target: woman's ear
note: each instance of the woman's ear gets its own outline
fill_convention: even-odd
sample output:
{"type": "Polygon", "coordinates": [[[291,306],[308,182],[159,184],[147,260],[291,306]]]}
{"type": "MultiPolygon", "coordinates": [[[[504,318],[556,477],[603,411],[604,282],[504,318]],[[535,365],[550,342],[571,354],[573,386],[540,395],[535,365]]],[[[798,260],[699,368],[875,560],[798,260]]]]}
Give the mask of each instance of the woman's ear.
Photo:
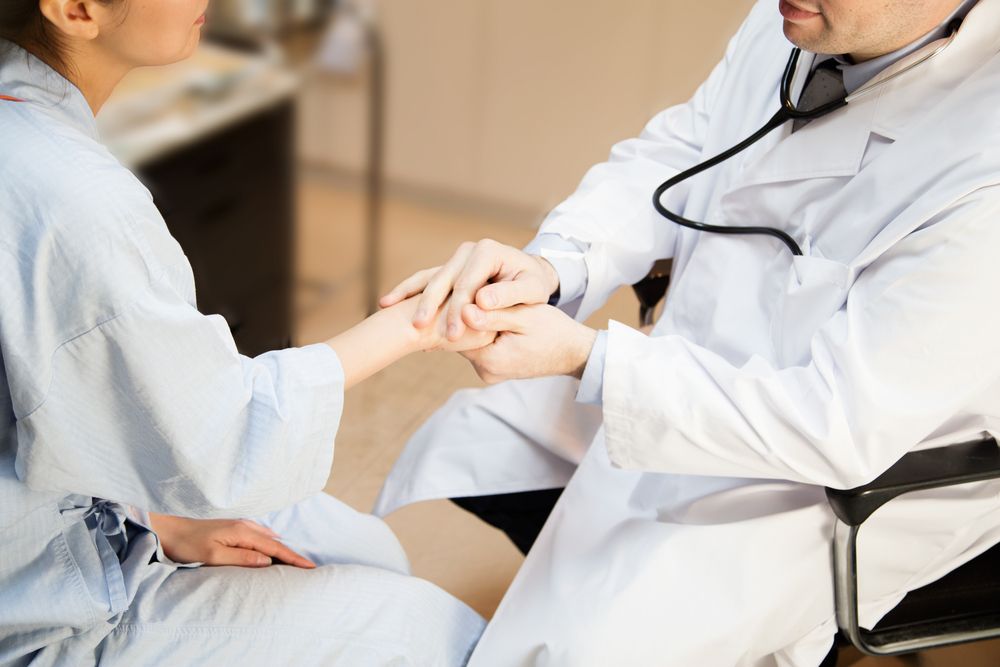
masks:
{"type": "Polygon", "coordinates": [[[66,37],[71,39],[92,40],[99,36],[102,14],[109,9],[103,4],[95,0],[40,0],[39,7],[44,17],[66,37]]]}

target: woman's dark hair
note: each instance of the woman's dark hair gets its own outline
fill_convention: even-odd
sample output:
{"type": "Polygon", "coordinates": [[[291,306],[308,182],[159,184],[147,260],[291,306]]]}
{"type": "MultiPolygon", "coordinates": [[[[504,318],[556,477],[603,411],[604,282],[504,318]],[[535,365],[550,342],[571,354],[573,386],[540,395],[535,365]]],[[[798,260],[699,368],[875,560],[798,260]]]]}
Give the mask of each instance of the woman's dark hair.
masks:
{"type": "Polygon", "coordinates": [[[0,38],[11,41],[43,58],[47,61],[61,66],[65,65],[61,42],[53,27],[41,12],[38,0],[1,0],[0,5],[0,38]]]}
{"type": "MultiPolygon", "coordinates": [[[[17,44],[64,72],[67,65],[64,45],[56,29],[41,12],[39,0],[0,0],[0,38],[17,44]]],[[[105,5],[119,0],[99,0],[105,5]]]]}

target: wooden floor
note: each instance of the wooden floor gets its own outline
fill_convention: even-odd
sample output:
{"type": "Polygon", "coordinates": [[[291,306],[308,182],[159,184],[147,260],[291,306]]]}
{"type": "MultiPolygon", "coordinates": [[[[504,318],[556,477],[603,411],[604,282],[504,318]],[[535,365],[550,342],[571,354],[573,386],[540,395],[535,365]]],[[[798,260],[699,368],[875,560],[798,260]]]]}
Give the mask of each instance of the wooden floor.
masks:
{"type": "MultiPolygon", "coordinates": [[[[349,392],[327,491],[361,511],[370,511],[383,479],[409,435],[456,389],[480,384],[464,359],[439,352],[409,357],[349,392]]],[[[298,344],[321,341],[359,321],[365,315],[364,284],[363,199],[355,193],[312,175],[300,187],[298,344]]],[[[439,585],[490,618],[523,559],[505,536],[445,501],[416,504],[392,515],[388,520],[409,554],[415,574],[439,585]]],[[[386,206],[382,285],[387,288],[412,272],[444,261],[461,241],[488,238],[515,245],[524,245],[533,235],[531,228],[496,215],[481,215],[408,201],[390,200],[386,206]]],[[[1000,641],[930,652],[917,658],[863,659],[855,652],[844,652],[840,664],[861,667],[1000,667],[1000,641]]],[[[637,309],[633,297],[623,290],[592,321],[605,324],[609,317],[634,324],[637,309]]]]}

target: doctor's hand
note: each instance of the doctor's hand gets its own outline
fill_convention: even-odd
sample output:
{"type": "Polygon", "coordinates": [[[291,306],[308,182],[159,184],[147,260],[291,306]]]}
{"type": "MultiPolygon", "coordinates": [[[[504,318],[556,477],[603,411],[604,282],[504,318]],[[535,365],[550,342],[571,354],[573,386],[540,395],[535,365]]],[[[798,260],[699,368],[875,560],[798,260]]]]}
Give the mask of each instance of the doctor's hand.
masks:
{"type": "Polygon", "coordinates": [[[465,332],[466,327],[462,317],[463,308],[474,303],[484,310],[492,311],[523,304],[544,304],[559,287],[558,274],[548,261],[540,257],[529,255],[516,248],[490,240],[483,240],[477,243],[463,243],[450,260],[442,266],[421,271],[406,279],[380,300],[380,305],[385,308],[421,293],[413,324],[422,329],[431,325],[435,315],[451,295],[451,300],[446,309],[446,335],[449,341],[458,341],[465,332]]]}
{"type": "Polygon", "coordinates": [[[597,336],[596,331],[574,320],[557,308],[546,305],[517,306],[502,310],[484,310],[473,304],[465,307],[461,314],[469,327],[479,331],[495,331],[498,335],[494,343],[477,351],[467,352],[462,355],[471,361],[481,379],[491,384],[507,380],[562,375],[568,375],[581,378],[597,336]]]}
{"type": "Polygon", "coordinates": [[[276,558],[287,564],[306,569],[316,568],[315,564],[282,544],[278,535],[265,527],[248,520],[197,520],[157,514],[150,514],[151,527],[158,536],[166,556],[177,563],[193,563],[200,562],[210,566],[236,566],[256,568],[270,566],[276,558]]]}

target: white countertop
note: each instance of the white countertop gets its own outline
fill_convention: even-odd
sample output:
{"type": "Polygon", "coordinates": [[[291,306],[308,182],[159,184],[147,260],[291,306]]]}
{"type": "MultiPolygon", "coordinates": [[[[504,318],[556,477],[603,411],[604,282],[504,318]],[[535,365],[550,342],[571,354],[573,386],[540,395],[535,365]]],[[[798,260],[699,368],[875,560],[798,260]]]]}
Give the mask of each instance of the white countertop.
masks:
{"type": "Polygon", "coordinates": [[[209,136],[250,116],[280,103],[298,91],[301,75],[263,56],[250,55],[205,43],[191,59],[171,66],[136,70],[124,80],[98,116],[98,124],[102,138],[116,156],[129,167],[136,168],[209,136]]]}

